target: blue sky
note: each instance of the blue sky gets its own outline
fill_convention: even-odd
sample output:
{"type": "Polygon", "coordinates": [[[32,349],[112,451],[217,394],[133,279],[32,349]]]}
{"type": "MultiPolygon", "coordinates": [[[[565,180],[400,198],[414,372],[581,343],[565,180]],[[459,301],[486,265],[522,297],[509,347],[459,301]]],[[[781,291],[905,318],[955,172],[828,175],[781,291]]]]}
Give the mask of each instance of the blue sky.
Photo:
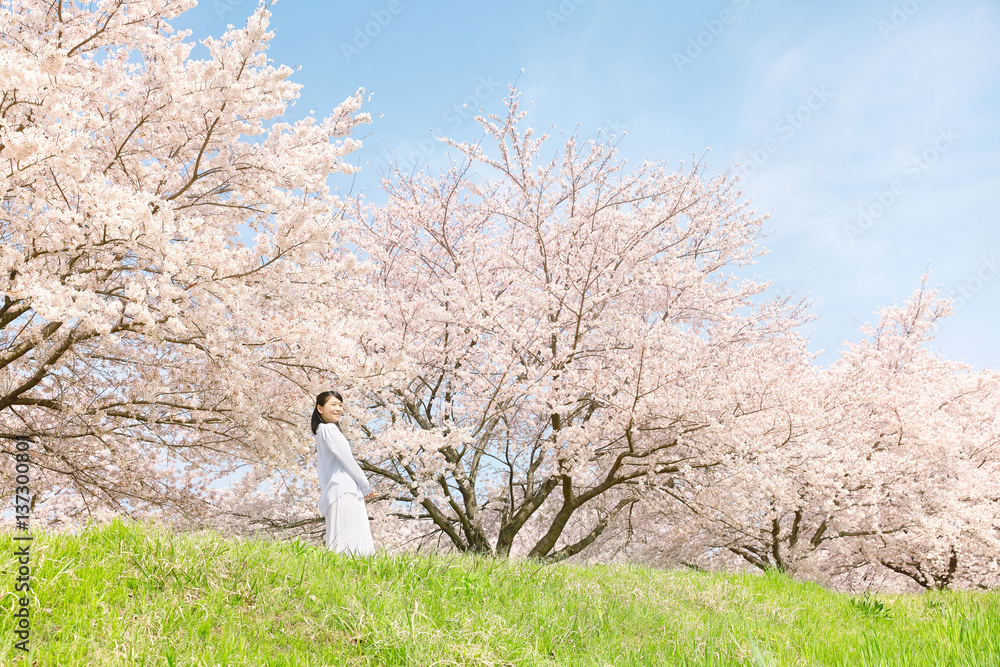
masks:
{"type": "MultiPolygon", "coordinates": [[[[468,109],[500,112],[508,84],[516,79],[537,128],[571,132],[578,126],[584,138],[626,131],[619,152],[634,164],[647,157],[674,165],[703,156],[708,174],[743,169],[744,190],[761,212],[770,212],[763,244],[772,251],[752,269],[760,279],[773,281],[772,289],[810,297],[817,320],[803,329],[823,366],[835,358],[843,340],[856,340],[861,322],[874,322],[876,308],[908,297],[929,268],[931,285],[957,297],[957,312],[941,324],[933,349],[981,367],[1000,368],[1000,124],[1000,4],[994,0],[853,1],[803,3],[745,0],[694,3],[580,0],[490,3],[377,0],[362,2],[283,0],[272,5],[273,62],[302,67],[292,78],[305,86],[289,116],[324,115],[360,86],[375,94],[365,107],[375,118],[365,129],[356,184],[376,203],[379,172],[389,151],[400,160],[437,167],[446,163],[445,148],[433,139],[438,134],[469,141],[481,135],[468,109]]],[[[256,0],[206,0],[174,21],[174,26],[193,29],[192,39],[221,35],[227,24],[242,25],[256,0]]],[[[331,182],[345,189],[351,184],[343,177],[331,182]]]]}

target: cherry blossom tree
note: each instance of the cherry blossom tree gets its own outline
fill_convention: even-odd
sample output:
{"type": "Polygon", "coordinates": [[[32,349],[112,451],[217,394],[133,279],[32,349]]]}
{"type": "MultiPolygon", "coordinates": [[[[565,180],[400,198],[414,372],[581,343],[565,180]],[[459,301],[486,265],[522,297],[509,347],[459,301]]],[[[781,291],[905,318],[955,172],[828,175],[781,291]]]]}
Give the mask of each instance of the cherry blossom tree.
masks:
{"type": "MultiPolygon", "coordinates": [[[[193,0],[107,0],[89,5],[25,0],[0,6],[0,452],[0,467],[13,468],[14,438],[31,437],[36,517],[52,527],[116,515],[159,516],[236,531],[320,533],[313,444],[305,425],[313,394],[335,385],[346,394],[345,430],[381,496],[370,508],[382,544],[423,543],[501,556],[668,558],[693,564],[774,568],[831,581],[855,575],[902,577],[921,588],[997,587],[1000,376],[943,358],[928,349],[935,323],[949,312],[947,303],[925,288],[880,315],[827,371],[816,367],[797,328],[808,320],[805,302],[766,294],[768,285],[734,275],[759,257],[762,222],[730,175],[708,178],[697,164],[672,170],[649,160],[630,169],[611,142],[564,137],[557,148],[527,125],[512,89],[506,115],[481,117],[484,144],[448,141],[457,161],[441,175],[393,173],[384,181],[386,204],[340,199],[327,188],[328,176],[353,172],[343,158],[361,145],[350,136],[367,118],[358,90],[325,118],[282,121],[300,88],[266,58],[269,12],[260,6],[244,27],[205,41],[208,58],[191,59],[192,45],[169,25],[193,0]]],[[[10,495],[13,475],[5,474],[0,489],[10,495]]]]}
{"type": "Polygon", "coordinates": [[[881,309],[877,326],[861,328],[867,338],[848,347],[830,370],[838,379],[841,393],[839,422],[835,425],[845,446],[863,452],[866,464],[875,468],[875,474],[869,473],[873,524],[866,527],[861,545],[864,564],[880,565],[911,580],[922,588],[979,587],[994,588],[1000,584],[997,556],[1000,551],[1000,498],[995,480],[1000,470],[1000,375],[990,369],[979,371],[962,362],[950,360],[928,349],[937,321],[951,313],[950,302],[926,287],[926,283],[905,302],[881,309]]]}
{"type": "MultiPolygon", "coordinates": [[[[886,569],[926,588],[997,586],[998,509],[995,478],[999,461],[997,430],[1000,396],[997,374],[948,360],[928,350],[934,324],[949,312],[949,303],[927,289],[925,284],[903,304],[880,309],[878,325],[862,327],[863,340],[846,345],[838,360],[826,371],[811,367],[783,366],[787,381],[775,384],[784,413],[769,438],[740,440],[745,445],[727,465],[701,470],[698,482],[670,492],[689,512],[660,503],[640,517],[641,522],[685,526],[689,560],[733,566],[719,555],[730,553],[761,570],[774,568],[836,584],[861,571],[860,582],[885,581],[886,569]]],[[[632,555],[650,557],[658,549],[675,554],[669,543],[678,536],[668,533],[632,555]]]]}
{"type": "MultiPolygon", "coordinates": [[[[326,185],[328,174],[353,172],[343,157],[361,145],[349,134],[369,117],[359,111],[363,91],[351,95],[327,117],[282,121],[301,87],[289,80],[292,70],[267,60],[269,12],[261,5],[243,27],[204,41],[208,57],[193,60],[189,33],[174,32],[168,21],[195,4],[192,0],[103,0],[93,3],[23,0],[0,5],[0,279],[0,427],[4,467],[12,467],[13,437],[31,437],[35,518],[54,526],[117,514],[176,515],[196,523],[221,510],[213,482],[251,466],[250,484],[302,463],[311,454],[311,440],[302,436],[303,411],[313,393],[356,359],[352,339],[366,325],[351,308],[361,269],[336,238],[342,206],[326,185]]],[[[14,475],[2,475],[0,489],[9,494],[14,475]]]]}
{"type": "Polygon", "coordinates": [[[517,553],[556,561],[584,551],[618,516],[626,516],[651,486],[724,460],[740,427],[756,428],[757,413],[776,409],[753,371],[782,365],[804,353],[804,343],[793,330],[805,320],[804,305],[783,297],[761,300],[766,286],[728,273],[755,261],[761,221],[729,176],[706,178],[697,166],[670,171],[651,161],[629,170],[609,141],[584,142],[574,133],[554,151],[525,124],[513,89],[506,115],[479,118],[491,146],[446,141],[461,158],[441,175],[393,173],[383,184],[389,202],[379,206],[359,205],[345,236],[377,267],[369,279],[384,295],[370,307],[382,333],[360,340],[373,366],[399,368],[399,373],[356,385],[359,407],[352,426],[361,466],[383,480],[385,513],[418,519],[451,548],[506,556],[517,553]]]}

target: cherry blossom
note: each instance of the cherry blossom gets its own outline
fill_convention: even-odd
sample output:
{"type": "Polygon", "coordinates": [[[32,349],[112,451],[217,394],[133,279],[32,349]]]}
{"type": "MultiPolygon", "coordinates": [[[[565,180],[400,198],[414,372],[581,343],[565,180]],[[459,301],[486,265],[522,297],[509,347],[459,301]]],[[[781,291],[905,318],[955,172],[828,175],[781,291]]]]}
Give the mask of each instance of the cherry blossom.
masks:
{"type": "MultiPolygon", "coordinates": [[[[302,404],[354,356],[351,339],[366,323],[349,305],[363,267],[335,241],[343,204],[327,187],[327,176],[354,171],[343,159],[360,145],[350,133],[369,116],[359,111],[364,91],[357,91],[324,118],[283,119],[300,91],[289,67],[273,65],[266,56],[269,12],[261,5],[243,27],[204,41],[209,56],[193,60],[187,32],[174,32],[168,21],[195,3],[171,0],[104,1],[87,4],[27,0],[0,6],[0,278],[4,300],[0,310],[0,424],[4,438],[33,438],[35,520],[57,527],[116,515],[186,517],[195,523],[221,511],[216,481],[252,466],[253,477],[290,467],[309,452],[300,432],[302,404]]],[[[5,440],[3,466],[12,468],[13,440],[5,440]]],[[[11,493],[14,475],[4,475],[0,484],[11,493]]]]}

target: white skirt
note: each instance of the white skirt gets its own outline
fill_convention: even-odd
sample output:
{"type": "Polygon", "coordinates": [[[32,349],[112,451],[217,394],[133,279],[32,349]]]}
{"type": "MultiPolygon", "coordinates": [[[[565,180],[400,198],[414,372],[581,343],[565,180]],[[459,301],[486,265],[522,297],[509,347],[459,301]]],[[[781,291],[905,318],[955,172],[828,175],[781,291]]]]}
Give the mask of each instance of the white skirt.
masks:
{"type": "Polygon", "coordinates": [[[341,495],[328,506],[326,514],[326,546],[328,550],[340,553],[346,553],[364,556],[373,555],[375,551],[372,539],[364,500],[353,493],[346,493],[341,495]]]}

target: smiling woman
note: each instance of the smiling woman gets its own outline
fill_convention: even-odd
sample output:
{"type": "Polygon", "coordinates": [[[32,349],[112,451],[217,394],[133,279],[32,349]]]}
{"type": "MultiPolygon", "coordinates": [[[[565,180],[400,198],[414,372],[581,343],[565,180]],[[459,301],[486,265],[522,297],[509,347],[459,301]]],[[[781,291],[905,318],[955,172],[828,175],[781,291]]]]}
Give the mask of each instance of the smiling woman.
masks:
{"type": "Polygon", "coordinates": [[[343,398],[337,391],[324,391],[317,396],[311,422],[311,428],[316,437],[317,455],[317,468],[320,486],[319,509],[326,519],[326,548],[332,551],[366,556],[375,553],[364,501],[373,490],[364,474],[352,456],[349,444],[338,425],[343,413],[343,398]]]}

